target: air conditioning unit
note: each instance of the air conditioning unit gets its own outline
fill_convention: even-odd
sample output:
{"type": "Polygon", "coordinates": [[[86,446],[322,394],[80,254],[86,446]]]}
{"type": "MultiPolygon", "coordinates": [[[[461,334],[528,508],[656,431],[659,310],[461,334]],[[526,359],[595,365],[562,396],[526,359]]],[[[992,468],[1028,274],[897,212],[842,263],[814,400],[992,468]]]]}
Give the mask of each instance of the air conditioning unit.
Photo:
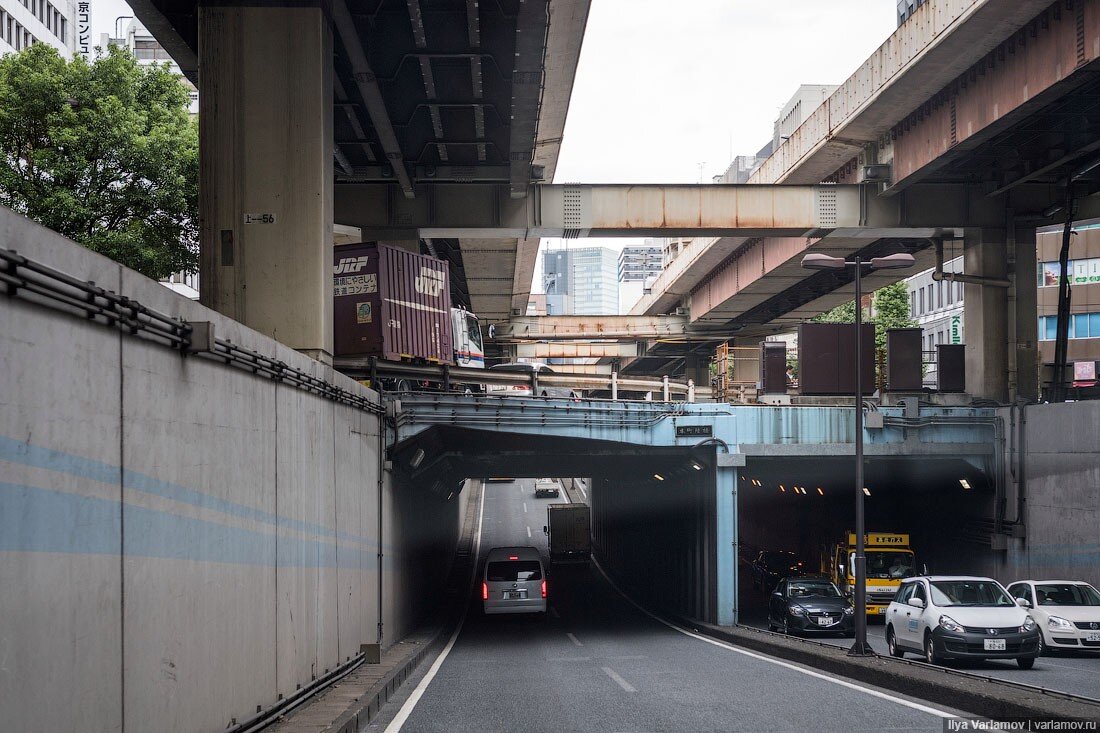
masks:
{"type": "Polygon", "coordinates": [[[892,171],[890,164],[873,164],[863,166],[860,171],[858,183],[888,183],[891,181],[892,171]]]}

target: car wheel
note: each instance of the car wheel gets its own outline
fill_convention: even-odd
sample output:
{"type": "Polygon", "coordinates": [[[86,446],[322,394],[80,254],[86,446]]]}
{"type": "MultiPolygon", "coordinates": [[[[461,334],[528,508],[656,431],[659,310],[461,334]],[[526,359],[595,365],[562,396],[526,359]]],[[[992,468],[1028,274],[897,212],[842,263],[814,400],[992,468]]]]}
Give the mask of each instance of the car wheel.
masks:
{"type": "Polygon", "coordinates": [[[1046,645],[1043,637],[1042,632],[1040,632],[1038,642],[1038,656],[1051,655],[1051,651],[1046,645]]]}
{"type": "Polygon", "coordinates": [[[925,661],[930,664],[940,664],[942,660],[940,656],[935,650],[933,638],[930,632],[925,633],[924,651],[925,661]]]}
{"type": "Polygon", "coordinates": [[[1034,666],[1035,662],[1035,658],[1031,657],[1021,657],[1016,660],[1020,668],[1025,670],[1029,670],[1034,666]]]}
{"type": "Polygon", "coordinates": [[[886,638],[889,653],[892,657],[903,658],[905,652],[897,644],[895,635],[892,627],[887,627],[886,638]]]}
{"type": "Polygon", "coordinates": [[[789,624],[789,619],[784,618],[782,629],[782,633],[786,635],[791,635],[791,630],[789,624]]]}

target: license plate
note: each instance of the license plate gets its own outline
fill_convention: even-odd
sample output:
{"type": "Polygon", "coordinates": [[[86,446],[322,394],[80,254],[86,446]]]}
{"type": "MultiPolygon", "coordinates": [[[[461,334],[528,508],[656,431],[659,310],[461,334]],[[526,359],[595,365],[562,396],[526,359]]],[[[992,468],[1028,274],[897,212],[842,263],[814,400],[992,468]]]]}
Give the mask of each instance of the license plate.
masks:
{"type": "Polygon", "coordinates": [[[886,607],[879,607],[877,610],[877,614],[884,615],[886,612],[886,607]]]}
{"type": "Polygon", "coordinates": [[[987,651],[1006,651],[1006,640],[1002,639],[984,639],[984,649],[987,651]]]}
{"type": "Polygon", "coordinates": [[[527,591],[504,591],[504,600],[519,600],[526,599],[527,595],[527,591]]]}
{"type": "Polygon", "coordinates": [[[1085,640],[1091,642],[1100,642],[1100,632],[1092,632],[1085,635],[1085,640]]]}
{"type": "Polygon", "coordinates": [[[830,625],[834,623],[834,617],[820,617],[816,620],[818,624],[823,626],[830,625]]]}

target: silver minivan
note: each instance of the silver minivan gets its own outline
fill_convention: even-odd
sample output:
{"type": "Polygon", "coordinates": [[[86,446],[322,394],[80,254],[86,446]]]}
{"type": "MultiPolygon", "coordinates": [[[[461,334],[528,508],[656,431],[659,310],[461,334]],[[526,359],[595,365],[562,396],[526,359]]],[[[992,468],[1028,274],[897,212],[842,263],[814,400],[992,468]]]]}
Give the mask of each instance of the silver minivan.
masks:
{"type": "Polygon", "coordinates": [[[547,584],[545,570],[538,550],[533,547],[498,547],[489,551],[486,561],[481,590],[484,614],[545,613],[547,609],[547,584]]]}

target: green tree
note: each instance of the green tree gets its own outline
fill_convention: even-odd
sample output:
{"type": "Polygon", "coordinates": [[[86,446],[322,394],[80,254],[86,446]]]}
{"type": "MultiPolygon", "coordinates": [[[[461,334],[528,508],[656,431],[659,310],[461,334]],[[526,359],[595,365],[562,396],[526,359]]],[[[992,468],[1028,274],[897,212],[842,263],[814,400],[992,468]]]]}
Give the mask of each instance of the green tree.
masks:
{"type": "Polygon", "coordinates": [[[178,271],[195,272],[197,264],[198,128],[187,112],[188,94],[179,77],[162,66],[141,67],[129,52],[113,47],[90,63],[79,56],[67,61],[48,44],[35,44],[21,52],[0,58],[0,203],[80,243],[150,277],[159,279],[178,271]]]}

